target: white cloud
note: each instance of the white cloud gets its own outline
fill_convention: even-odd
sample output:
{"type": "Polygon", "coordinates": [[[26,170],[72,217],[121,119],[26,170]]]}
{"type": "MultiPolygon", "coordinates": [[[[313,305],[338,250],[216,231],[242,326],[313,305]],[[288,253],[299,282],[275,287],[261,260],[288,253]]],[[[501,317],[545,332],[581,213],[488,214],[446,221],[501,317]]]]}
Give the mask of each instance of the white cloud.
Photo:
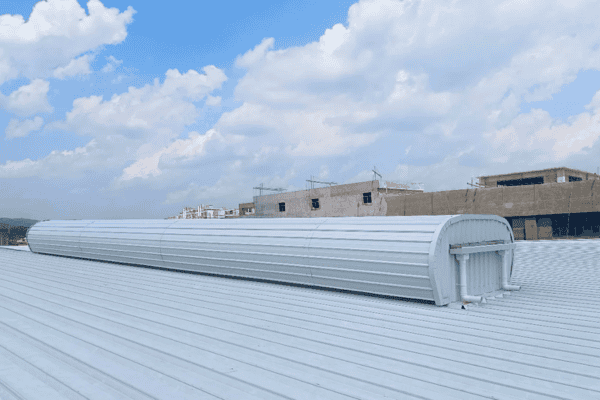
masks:
{"type": "Polygon", "coordinates": [[[597,91],[593,97],[592,101],[587,105],[584,107],[588,110],[596,111],[600,110],[600,90],[598,91],[597,91]]]}
{"type": "Polygon", "coordinates": [[[600,135],[600,110],[596,109],[594,113],[585,112],[573,117],[567,122],[555,121],[546,111],[535,109],[528,113],[520,115],[512,121],[510,125],[487,135],[491,144],[490,156],[492,161],[499,162],[510,162],[515,158],[524,158],[531,163],[560,163],[569,158],[581,153],[586,147],[590,148],[597,142],[600,135]]]}
{"type": "Polygon", "coordinates": [[[239,59],[263,60],[244,64],[249,70],[235,90],[237,99],[263,107],[271,106],[286,114],[294,110],[326,110],[324,120],[341,128],[335,133],[345,137],[350,129],[371,132],[374,125],[392,131],[406,118],[421,118],[425,121],[414,131],[443,132],[440,128],[456,126],[445,135],[471,136],[472,132],[463,130],[461,121],[487,129],[509,123],[517,114],[520,102],[543,99],[558,91],[563,84],[571,82],[581,69],[600,68],[600,51],[595,44],[600,30],[592,16],[598,7],[589,1],[576,6],[559,4],[541,7],[517,7],[504,2],[474,4],[458,3],[444,4],[419,1],[367,0],[350,6],[347,28],[339,24],[327,30],[318,41],[304,46],[272,51],[265,41],[239,59]],[[368,117],[361,120],[359,111],[366,112],[368,117]],[[340,114],[342,109],[349,110],[346,116],[340,114]]]}
{"type": "Polygon", "coordinates": [[[221,132],[254,137],[260,135],[262,143],[269,143],[269,147],[277,147],[289,156],[319,156],[343,154],[371,143],[377,139],[378,133],[357,133],[344,135],[340,126],[329,121],[335,117],[342,116],[347,116],[348,112],[343,103],[339,103],[328,109],[329,105],[325,105],[319,110],[279,110],[270,106],[244,103],[241,107],[223,114],[216,126],[221,132]]]}
{"type": "Polygon", "coordinates": [[[90,63],[93,59],[93,56],[87,54],[72,60],[64,67],[60,67],[56,68],[53,72],[53,77],[60,79],[67,79],[65,78],[81,75],[86,75],[91,74],[90,63]]]}
{"type": "MultiPolygon", "coordinates": [[[[83,135],[89,135],[94,138],[88,145],[67,151],[54,151],[46,157],[36,160],[9,161],[0,165],[0,177],[61,176],[66,178],[83,171],[125,168],[120,181],[130,180],[135,177],[150,177],[160,175],[159,161],[176,162],[201,155],[205,144],[213,136],[213,130],[202,136],[192,131],[188,139],[174,140],[183,130],[185,126],[195,122],[199,112],[194,103],[204,98],[226,80],[224,73],[216,67],[206,66],[203,74],[191,70],[183,74],[176,70],[167,70],[163,84],[156,79],[154,83],[140,88],[130,87],[127,92],[113,95],[108,101],[98,95],[74,100],[72,110],[66,113],[66,120],[46,124],[45,131],[67,130],[83,135]]],[[[8,133],[13,135],[24,132],[33,122],[23,123],[21,127],[17,122],[13,122],[8,133]]],[[[47,82],[39,81],[46,84],[44,93],[48,92],[47,82]]],[[[34,118],[33,123],[40,120],[34,118]]],[[[21,99],[20,95],[14,98],[21,99]]]]}
{"type": "Polygon", "coordinates": [[[119,179],[121,181],[127,181],[136,178],[148,179],[151,176],[155,177],[162,174],[159,164],[161,158],[177,159],[188,158],[192,158],[203,154],[207,142],[220,135],[214,130],[209,130],[206,134],[201,135],[196,132],[190,132],[188,139],[180,139],[175,141],[168,146],[147,157],[138,160],[128,167],[123,170],[123,173],[119,179]]]}
{"type": "Polygon", "coordinates": [[[146,85],[141,88],[130,87],[127,92],[113,95],[108,101],[99,96],[91,96],[74,100],[72,110],[67,112],[65,121],[53,124],[51,128],[72,130],[80,134],[97,136],[108,135],[118,132],[129,137],[142,138],[156,142],[155,150],[162,147],[178,136],[185,126],[194,123],[199,114],[194,102],[202,99],[215,89],[219,88],[226,79],[225,73],[213,66],[203,68],[204,74],[191,70],[183,74],[176,70],[168,70],[162,85],[157,78],[152,85],[146,85]]]}
{"type": "Polygon", "coordinates": [[[20,121],[16,119],[11,119],[5,131],[5,139],[9,139],[19,137],[25,137],[30,133],[38,130],[42,127],[43,123],[43,119],[37,115],[33,120],[28,120],[20,121]]]}
{"type": "Polygon", "coordinates": [[[104,45],[121,43],[127,35],[127,25],[132,22],[132,17],[135,12],[131,7],[122,12],[115,8],[107,8],[98,0],[90,0],[87,4],[89,16],[76,0],[48,0],[38,2],[34,7],[27,21],[20,15],[0,15],[0,84],[8,80],[22,76],[32,79],[50,77],[57,68],[63,68],[80,55],[104,45]]]}
{"type": "MultiPolygon", "coordinates": [[[[222,132],[239,134],[262,143],[249,151],[253,163],[268,162],[265,155],[283,152],[293,160],[302,157],[326,157],[359,152],[379,139],[398,134],[429,136],[448,152],[457,154],[478,144],[476,157],[482,165],[495,165],[504,154],[529,148],[537,163],[565,161],[596,143],[596,117],[589,113],[584,113],[565,123],[544,116],[535,127],[537,115],[517,117],[524,102],[548,99],[576,77],[578,72],[588,69],[600,70],[600,49],[597,45],[600,27],[593,15],[598,12],[597,2],[564,3],[559,2],[527,4],[504,2],[470,4],[455,2],[446,4],[425,1],[365,0],[350,6],[347,25],[338,24],[326,30],[318,41],[300,47],[272,50],[273,41],[268,39],[238,58],[236,64],[248,70],[235,89],[236,98],[244,103],[239,108],[223,114],[216,126],[222,132]],[[521,132],[516,146],[506,142],[491,147],[483,132],[496,132],[499,137],[510,135],[511,129],[521,132]]],[[[423,160],[430,150],[413,144],[407,135],[405,154],[423,160]]],[[[587,108],[595,110],[600,102],[599,94],[587,108]]]]}
{"type": "Polygon", "coordinates": [[[274,43],[274,38],[265,38],[252,50],[247,51],[244,55],[237,57],[236,62],[236,66],[243,68],[247,68],[257,63],[264,58],[267,51],[273,47],[274,43]]]}
{"type": "MultiPolygon", "coordinates": [[[[362,156],[364,148],[380,153],[382,157],[396,157],[392,149],[377,149],[379,140],[402,134],[406,137],[398,151],[429,165],[415,167],[403,163],[387,179],[401,179],[404,172],[408,181],[421,181],[426,177],[429,190],[463,187],[467,177],[496,172],[504,153],[526,154],[525,159],[537,165],[570,159],[596,143],[595,118],[587,112],[566,123],[542,118],[537,127],[524,128],[517,118],[522,102],[546,99],[573,80],[580,70],[600,68],[600,51],[595,44],[600,30],[593,16],[598,7],[592,3],[539,5],[522,5],[504,2],[470,4],[455,2],[446,4],[422,1],[366,0],[351,6],[346,26],[338,24],[326,30],[319,40],[301,47],[273,50],[274,39],[269,38],[236,59],[236,65],[248,71],[235,88],[235,96],[243,105],[222,115],[215,127],[221,133],[246,137],[235,156],[242,158],[242,176],[254,176],[258,170],[277,171],[282,157],[290,163],[310,157],[312,166],[334,156],[362,156]],[[492,144],[490,137],[506,135],[512,123],[517,130],[528,132],[515,148],[497,138],[498,145],[492,144]],[[433,142],[438,153],[431,154],[433,142]]],[[[169,195],[169,202],[211,195],[211,186],[191,184],[185,188],[169,195]]],[[[245,183],[229,177],[214,185],[215,193],[223,193],[225,184],[237,185],[245,183]]],[[[348,172],[363,162],[346,162],[339,173],[348,172]]],[[[359,179],[369,180],[373,175],[367,171],[359,179]]],[[[307,175],[312,167],[300,167],[307,175]]],[[[595,109],[597,100],[588,107],[595,109]]]]}
{"type": "MultiPolygon", "coordinates": [[[[251,177],[247,175],[246,167],[246,163],[239,159],[223,163],[221,174],[213,185],[201,185],[195,182],[189,183],[184,189],[168,192],[164,204],[172,204],[184,202],[201,202],[205,199],[209,199],[222,206],[238,206],[236,202],[241,193],[251,194],[251,177]]],[[[265,182],[266,185],[277,187],[282,182],[286,182],[295,175],[294,170],[289,170],[283,178],[277,177],[271,177],[271,180],[265,182]]]]}
{"type": "MultiPolygon", "coordinates": [[[[583,70],[600,70],[598,7],[597,2],[435,2],[415,0],[362,0],[349,9],[347,23],[332,26],[316,41],[303,46],[274,50],[274,38],[267,38],[235,60],[236,66],[247,71],[234,90],[235,100],[210,95],[227,79],[217,67],[205,67],[204,72],[168,70],[165,79],[106,98],[93,96],[76,99],[64,120],[46,129],[62,129],[94,137],[96,142],[77,154],[54,153],[42,160],[1,164],[0,174],[12,170],[42,176],[71,169],[115,167],[114,189],[139,186],[155,188],[161,184],[168,203],[222,199],[247,200],[255,184],[292,187],[289,180],[314,174],[317,165],[323,180],[341,181],[339,174],[355,175],[352,179],[370,181],[373,158],[382,157],[410,160],[387,172],[383,170],[384,179],[408,182],[424,182],[428,190],[462,189],[470,176],[571,164],[580,158],[591,164],[600,157],[599,130],[600,91],[581,114],[560,122],[542,109],[520,114],[524,103],[551,98],[583,70]],[[237,100],[242,105],[222,114],[212,131],[180,138],[187,126],[197,122],[201,113],[195,103],[204,99],[206,108],[237,100]]],[[[103,19],[88,20],[94,30],[74,30],[75,51],[50,60],[44,52],[43,63],[16,52],[18,63],[0,54],[0,82],[16,73],[34,78],[67,66],[74,60],[98,46],[123,40],[132,13],[111,11],[106,15],[114,24],[101,29],[103,19]]],[[[48,29],[57,19],[48,18],[33,30],[37,38],[25,43],[29,53],[39,42],[50,43],[48,29]]],[[[59,29],[58,44],[49,46],[58,54],[66,35],[59,29]]],[[[121,62],[109,56],[105,71],[113,71],[121,62]]],[[[0,36],[0,45],[6,55],[8,41],[0,36]]],[[[68,17],[60,26],[70,26],[68,17]]],[[[72,4],[75,15],[79,6],[72,4]]]]}
{"type": "Polygon", "coordinates": [[[48,102],[47,98],[47,94],[49,90],[49,82],[39,79],[35,79],[30,83],[19,88],[6,97],[0,97],[0,103],[9,111],[21,116],[27,116],[43,112],[52,112],[53,109],[48,102]]]}
{"type": "Polygon", "coordinates": [[[214,107],[217,107],[221,105],[221,100],[222,100],[220,96],[216,96],[214,97],[209,95],[208,97],[207,95],[206,105],[214,107]]]}
{"type": "Polygon", "coordinates": [[[123,61],[121,60],[116,59],[115,57],[111,55],[112,56],[107,57],[108,63],[102,68],[102,72],[106,73],[113,72],[117,67],[123,63],[123,61]]]}
{"type": "Polygon", "coordinates": [[[90,165],[88,160],[90,153],[98,144],[93,140],[86,145],[70,151],[52,151],[47,157],[37,160],[32,160],[28,158],[20,161],[13,161],[9,160],[5,163],[0,165],[0,178],[20,178],[40,176],[46,178],[60,176],[64,176],[65,173],[70,174],[77,170],[95,167],[97,165],[90,165]],[[75,165],[79,167],[74,170],[71,168],[75,165]]]}

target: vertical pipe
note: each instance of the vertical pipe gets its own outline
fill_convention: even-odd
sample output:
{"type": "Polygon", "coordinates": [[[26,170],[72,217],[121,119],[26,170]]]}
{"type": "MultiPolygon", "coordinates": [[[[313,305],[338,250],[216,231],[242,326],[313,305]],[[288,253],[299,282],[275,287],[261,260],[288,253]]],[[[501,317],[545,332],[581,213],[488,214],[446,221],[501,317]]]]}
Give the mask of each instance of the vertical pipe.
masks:
{"type": "Polygon", "coordinates": [[[520,290],[520,286],[514,285],[509,285],[509,267],[510,269],[509,263],[510,259],[508,256],[511,252],[508,250],[501,250],[500,254],[502,258],[502,288],[505,290],[520,290]]]}
{"type": "Polygon", "coordinates": [[[461,297],[462,301],[467,302],[477,302],[484,303],[486,302],[484,298],[480,296],[472,296],[468,295],[467,284],[467,269],[466,267],[469,256],[468,254],[458,254],[457,257],[459,261],[460,274],[460,283],[461,297]]]}

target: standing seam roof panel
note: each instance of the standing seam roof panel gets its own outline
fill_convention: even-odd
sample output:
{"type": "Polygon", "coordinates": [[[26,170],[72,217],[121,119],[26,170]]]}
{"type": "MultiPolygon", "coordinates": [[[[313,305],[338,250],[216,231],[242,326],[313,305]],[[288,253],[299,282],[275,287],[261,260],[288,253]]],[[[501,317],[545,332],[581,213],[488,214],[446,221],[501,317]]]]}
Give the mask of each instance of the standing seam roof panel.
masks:
{"type": "Polygon", "coordinates": [[[464,310],[328,292],[64,258],[0,249],[0,398],[5,399],[182,399],[214,398],[227,399],[408,399],[600,399],[600,328],[596,300],[600,295],[599,240],[517,243],[514,280],[524,288],[510,296],[464,310]]]}
{"type": "MultiPolygon", "coordinates": [[[[441,305],[461,300],[457,258],[449,252],[451,246],[488,242],[513,243],[512,231],[505,219],[496,216],[476,215],[449,215],[444,216],[395,217],[196,220],[107,220],[85,221],[44,221],[33,226],[28,232],[28,241],[33,252],[205,273],[233,277],[264,280],[428,301],[441,305]]],[[[470,295],[481,295],[501,290],[502,257],[491,252],[470,255],[468,289],[470,295]]]]}

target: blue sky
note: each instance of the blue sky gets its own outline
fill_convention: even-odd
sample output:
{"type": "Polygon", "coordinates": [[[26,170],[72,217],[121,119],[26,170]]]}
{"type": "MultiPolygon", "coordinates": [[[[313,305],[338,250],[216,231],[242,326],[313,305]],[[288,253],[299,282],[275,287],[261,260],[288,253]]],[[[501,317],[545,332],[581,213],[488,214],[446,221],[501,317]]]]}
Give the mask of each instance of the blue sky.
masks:
{"type": "Polygon", "coordinates": [[[46,2],[5,1],[0,4],[0,204],[0,216],[34,218],[163,218],[177,213],[181,207],[201,204],[234,207],[251,199],[256,185],[303,189],[310,176],[340,183],[371,179],[374,164],[386,180],[424,183],[426,191],[462,189],[473,176],[564,166],[595,172],[600,163],[600,24],[596,21],[600,6],[592,1],[484,2],[375,1],[183,2],[50,0],[46,2]]]}

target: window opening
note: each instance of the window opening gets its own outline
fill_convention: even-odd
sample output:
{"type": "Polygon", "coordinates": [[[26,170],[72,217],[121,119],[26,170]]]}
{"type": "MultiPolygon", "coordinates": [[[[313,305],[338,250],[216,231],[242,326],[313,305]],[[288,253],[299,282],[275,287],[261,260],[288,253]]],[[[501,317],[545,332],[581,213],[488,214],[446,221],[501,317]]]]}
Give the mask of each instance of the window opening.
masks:
{"type": "Polygon", "coordinates": [[[318,198],[316,199],[312,199],[312,208],[315,209],[319,209],[319,200],[318,198]]]}
{"type": "Polygon", "coordinates": [[[286,203],[282,202],[280,203],[279,204],[279,211],[281,212],[285,212],[285,204],[286,203]]]}
{"type": "Polygon", "coordinates": [[[366,192],[368,193],[363,193],[363,200],[364,204],[371,204],[372,202],[371,196],[371,192],[366,192]]]}
{"type": "Polygon", "coordinates": [[[569,182],[583,181],[582,180],[582,178],[580,177],[569,176],[569,182]]]}
{"type": "Polygon", "coordinates": [[[532,178],[528,178],[509,180],[498,181],[496,186],[514,186],[529,185],[541,184],[545,183],[543,177],[534,177],[532,178]]]}

